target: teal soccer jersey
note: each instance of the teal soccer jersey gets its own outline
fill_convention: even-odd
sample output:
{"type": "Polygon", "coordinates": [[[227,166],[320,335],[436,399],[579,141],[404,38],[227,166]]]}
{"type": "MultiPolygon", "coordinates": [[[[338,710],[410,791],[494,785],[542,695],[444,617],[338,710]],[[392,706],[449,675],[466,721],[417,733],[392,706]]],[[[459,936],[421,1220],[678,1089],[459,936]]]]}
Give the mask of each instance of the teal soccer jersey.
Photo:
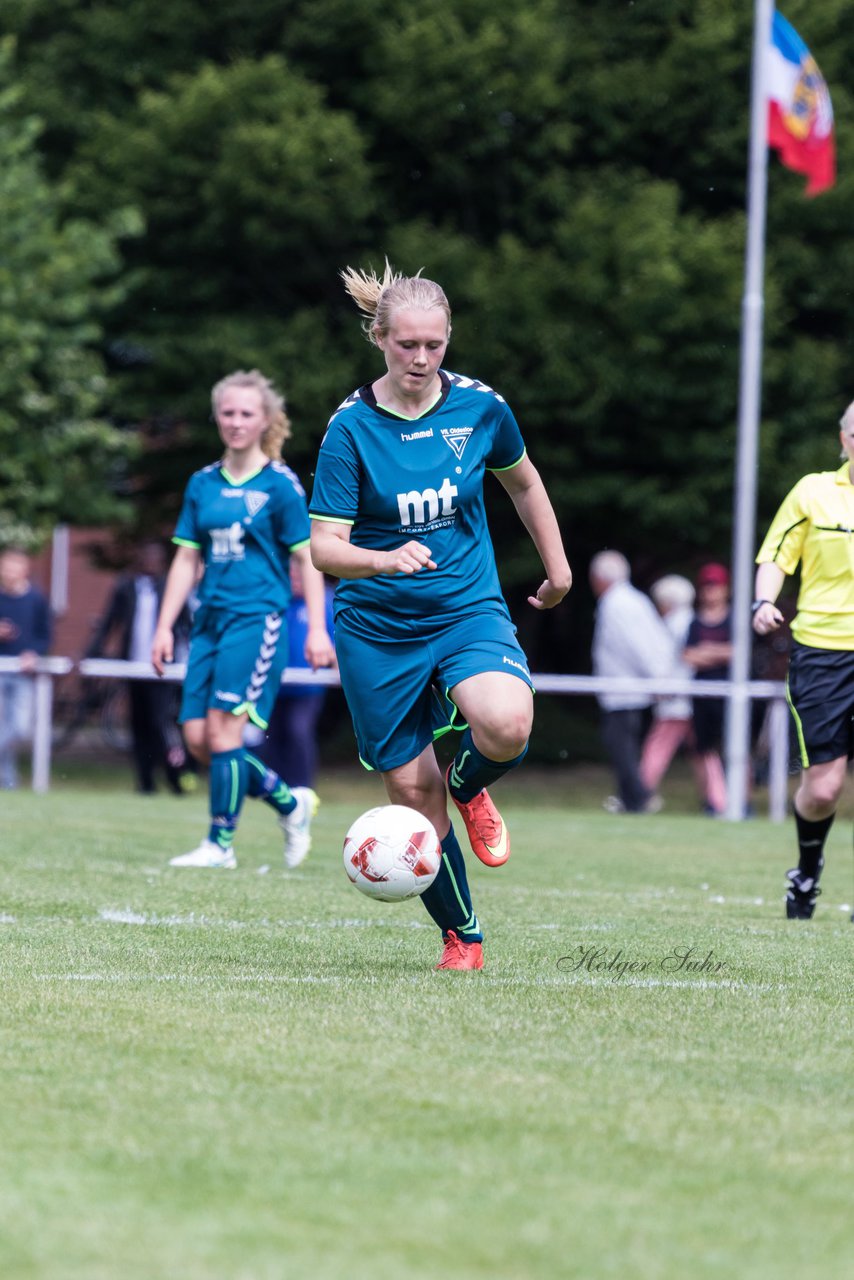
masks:
{"type": "Polygon", "coordinates": [[[218,462],[194,473],[189,482],[173,540],[177,544],[199,548],[206,568],[199,587],[199,604],[233,614],[265,614],[284,611],[291,598],[288,568],[290,553],[309,542],[310,529],[304,491],[295,474],[283,462],[271,461],[255,474],[236,483],[218,462]]]}
{"type": "Polygon", "coordinates": [[[336,614],[349,606],[381,613],[385,625],[405,625],[418,618],[461,615],[488,605],[506,613],[488,529],[482,489],[485,470],[508,470],[522,461],[526,450],[517,422],[505,401],[489,387],[475,380],[441,371],[442,394],[434,407],[415,421],[403,418],[378,406],[369,384],[352,394],[332,417],[319,453],[310,512],[313,519],[352,525],[351,543],[365,548],[390,550],[414,539],[429,547],[438,569],[409,575],[386,575],[340,581],[336,590],[336,614]]]}

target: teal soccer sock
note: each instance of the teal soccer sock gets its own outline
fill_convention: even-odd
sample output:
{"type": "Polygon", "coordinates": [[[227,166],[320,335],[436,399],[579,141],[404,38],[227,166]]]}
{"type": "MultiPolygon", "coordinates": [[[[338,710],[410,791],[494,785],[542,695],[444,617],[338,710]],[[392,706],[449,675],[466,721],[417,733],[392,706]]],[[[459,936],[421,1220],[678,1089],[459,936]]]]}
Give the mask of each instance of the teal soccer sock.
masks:
{"type": "Polygon", "coordinates": [[[211,824],[209,834],[210,841],[225,849],[232,845],[243,800],[247,790],[248,772],[243,747],[229,751],[212,753],[209,776],[211,824]]]}
{"type": "Polygon", "coordinates": [[[442,843],[442,860],[439,872],[431,885],[421,896],[423,904],[446,938],[448,930],[453,930],[463,942],[481,942],[483,937],[479,922],[473,910],[463,855],[452,826],[442,843]]]}
{"type": "Polygon", "coordinates": [[[457,752],[448,775],[449,788],[454,798],[466,804],[482,790],[489,787],[508,772],[518,767],[524,759],[528,750],[527,745],[518,756],[508,761],[498,762],[489,759],[481,754],[474,744],[471,729],[467,728],[464,732],[457,752]]]}
{"type": "Polygon", "coordinates": [[[277,774],[249,751],[245,751],[248,773],[247,793],[252,798],[260,798],[281,814],[291,813],[296,806],[296,800],[288,786],[277,774]]]}

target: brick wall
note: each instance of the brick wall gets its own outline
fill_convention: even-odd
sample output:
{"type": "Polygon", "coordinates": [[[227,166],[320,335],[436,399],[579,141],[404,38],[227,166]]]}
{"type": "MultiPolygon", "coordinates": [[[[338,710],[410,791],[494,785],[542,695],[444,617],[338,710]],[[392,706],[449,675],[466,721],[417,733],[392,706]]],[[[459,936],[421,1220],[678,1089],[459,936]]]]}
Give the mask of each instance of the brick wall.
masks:
{"type": "MultiPolygon", "coordinates": [[[[95,567],[98,557],[94,554],[99,547],[109,551],[113,541],[111,533],[99,529],[71,528],[69,535],[67,608],[54,616],[54,639],[51,649],[52,654],[78,658],[82,656],[88,644],[94,624],[104,610],[118,573],[95,567]]],[[[49,597],[51,593],[52,553],[49,545],[34,561],[33,580],[49,597]]]]}

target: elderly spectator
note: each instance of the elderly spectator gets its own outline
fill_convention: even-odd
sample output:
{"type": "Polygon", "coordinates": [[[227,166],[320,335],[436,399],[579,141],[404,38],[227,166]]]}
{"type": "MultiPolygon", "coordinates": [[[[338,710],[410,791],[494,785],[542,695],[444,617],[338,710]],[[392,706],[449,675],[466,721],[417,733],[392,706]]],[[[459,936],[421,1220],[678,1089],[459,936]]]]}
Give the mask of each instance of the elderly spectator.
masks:
{"type": "MultiPolygon", "coordinates": [[[[615,550],[605,550],[594,556],[589,569],[591,587],[598,601],[592,649],[593,671],[597,676],[656,678],[670,674],[673,642],[649,597],[631,585],[629,564],[625,556],[615,550]]],[[[637,813],[653,811],[660,806],[640,775],[641,744],[653,699],[649,693],[639,691],[634,693],[603,693],[599,695],[602,737],[614,770],[618,792],[604,802],[608,811],[637,813]]]]}

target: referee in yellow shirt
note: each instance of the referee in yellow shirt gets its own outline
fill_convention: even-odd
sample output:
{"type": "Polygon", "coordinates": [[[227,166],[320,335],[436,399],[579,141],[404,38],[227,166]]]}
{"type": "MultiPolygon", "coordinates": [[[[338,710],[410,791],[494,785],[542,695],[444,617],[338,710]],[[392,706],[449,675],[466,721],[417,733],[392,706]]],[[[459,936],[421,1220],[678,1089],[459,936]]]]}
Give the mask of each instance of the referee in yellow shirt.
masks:
{"type": "Polygon", "coordinates": [[[788,919],[810,919],[814,912],[825,844],[854,751],[854,402],[841,418],[840,436],[845,464],[836,471],[809,474],[802,478],[783,501],[757,556],[753,628],[761,636],[776,630],[784,620],[775,603],[785,579],[801,564],[801,580],[796,616],[791,625],[793,640],[786,692],[797,729],[803,771],[794,802],[800,865],[789,871],[786,910],[788,919]]]}

